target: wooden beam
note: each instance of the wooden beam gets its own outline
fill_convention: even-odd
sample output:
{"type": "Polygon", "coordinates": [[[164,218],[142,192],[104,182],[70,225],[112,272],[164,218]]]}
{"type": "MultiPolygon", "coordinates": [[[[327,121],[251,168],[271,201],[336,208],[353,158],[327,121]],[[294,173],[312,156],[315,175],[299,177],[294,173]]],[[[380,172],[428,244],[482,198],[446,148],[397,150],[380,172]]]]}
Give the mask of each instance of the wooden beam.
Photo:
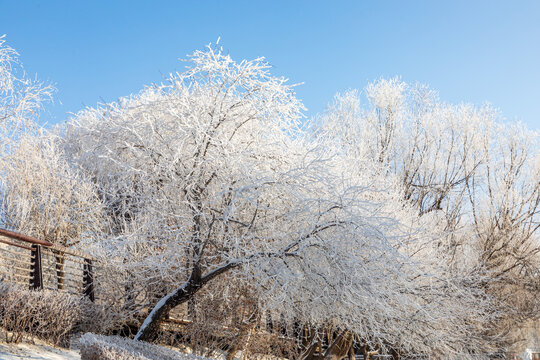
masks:
{"type": "Polygon", "coordinates": [[[42,240],[25,235],[8,230],[0,228],[0,235],[13,239],[15,239],[33,244],[38,245],[46,246],[49,247],[53,245],[53,244],[47,241],[42,240]]]}

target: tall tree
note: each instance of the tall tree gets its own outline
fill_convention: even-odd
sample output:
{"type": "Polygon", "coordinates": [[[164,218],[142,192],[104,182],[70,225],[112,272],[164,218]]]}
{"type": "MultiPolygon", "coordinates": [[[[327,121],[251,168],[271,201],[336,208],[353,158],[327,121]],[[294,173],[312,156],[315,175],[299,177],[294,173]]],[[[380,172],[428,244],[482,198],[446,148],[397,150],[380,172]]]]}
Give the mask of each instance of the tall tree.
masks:
{"type": "MultiPolygon", "coordinates": [[[[285,80],[271,76],[263,59],[237,63],[218,49],[210,47],[205,51],[197,51],[190,59],[190,66],[185,73],[173,75],[165,85],[153,86],[134,96],[97,109],[89,109],[78,114],[66,130],[66,146],[72,157],[96,183],[116,224],[118,237],[113,240],[116,253],[120,247],[125,250],[119,266],[137,269],[137,282],[169,281],[175,286],[156,303],[136,336],[139,340],[152,340],[161,322],[174,307],[193,298],[195,293],[216,279],[234,275],[246,279],[259,295],[262,307],[280,311],[284,319],[309,323],[316,327],[332,322],[336,326],[353,332],[372,344],[393,344],[408,351],[455,354],[478,345],[470,320],[462,311],[476,314],[478,323],[484,322],[484,306],[490,306],[481,289],[473,288],[463,293],[464,279],[447,277],[432,261],[412,254],[427,250],[426,240],[439,236],[402,199],[400,188],[375,166],[351,166],[350,159],[325,149],[323,142],[311,143],[299,126],[302,106],[285,80]]],[[[392,123],[386,122],[380,127],[388,130],[387,140],[381,140],[377,158],[385,160],[391,152],[392,123]]]]}
{"type": "Polygon", "coordinates": [[[435,92],[424,86],[410,86],[396,79],[378,81],[368,86],[365,91],[367,101],[363,107],[358,91],[336,96],[335,100],[317,124],[315,138],[335,148],[335,152],[349,157],[352,163],[370,163],[392,178],[402,189],[404,199],[417,209],[419,216],[434,218],[445,235],[433,246],[433,252],[449,265],[447,271],[464,276],[475,273],[485,277],[483,286],[488,293],[498,300],[499,313],[507,314],[489,326],[501,341],[501,349],[516,340],[505,336],[525,319],[535,319],[538,307],[536,299],[539,243],[539,226],[538,135],[518,124],[503,124],[496,110],[489,106],[476,107],[465,104],[457,106],[440,102],[435,92]]]}
{"type": "Polygon", "coordinates": [[[1,155],[5,153],[19,136],[35,128],[34,121],[36,119],[44,101],[50,100],[53,92],[52,86],[31,80],[26,74],[19,61],[17,52],[12,48],[6,44],[5,36],[0,36],[0,134],[2,137],[2,143],[0,146],[1,155]]]}
{"type": "MultiPolygon", "coordinates": [[[[105,230],[107,221],[104,216],[103,207],[92,182],[82,176],[75,166],[66,156],[58,137],[47,131],[39,128],[37,123],[38,115],[44,101],[50,100],[53,91],[53,87],[29,79],[18,61],[18,55],[15,50],[6,45],[4,38],[0,37],[0,219],[2,226],[64,246],[75,246],[81,241],[99,237],[98,233],[105,230]]],[[[58,288],[64,288],[64,256],[61,252],[56,255],[57,259],[58,288]]]]}

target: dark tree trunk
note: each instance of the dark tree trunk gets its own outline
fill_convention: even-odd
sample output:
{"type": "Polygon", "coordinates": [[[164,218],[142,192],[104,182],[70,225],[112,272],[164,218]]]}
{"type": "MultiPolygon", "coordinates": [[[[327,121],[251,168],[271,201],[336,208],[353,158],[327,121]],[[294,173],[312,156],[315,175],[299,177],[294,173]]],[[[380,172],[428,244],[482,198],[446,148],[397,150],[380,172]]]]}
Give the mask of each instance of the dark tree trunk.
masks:
{"type": "Polygon", "coordinates": [[[171,310],[177,306],[191,299],[195,294],[199,290],[212,279],[242,264],[239,262],[230,262],[212,271],[203,277],[200,277],[201,270],[196,268],[192,271],[192,275],[188,281],[166,296],[159,301],[147,317],[135,337],[135,340],[146,341],[150,342],[156,339],[162,321],[167,318],[171,310]]]}
{"type": "Polygon", "coordinates": [[[150,342],[156,339],[162,320],[166,318],[172,309],[181,304],[189,300],[203,285],[199,279],[199,282],[195,282],[190,279],[190,280],[180,287],[160,300],[148,316],[136,335],[135,340],[146,341],[150,342]]]}

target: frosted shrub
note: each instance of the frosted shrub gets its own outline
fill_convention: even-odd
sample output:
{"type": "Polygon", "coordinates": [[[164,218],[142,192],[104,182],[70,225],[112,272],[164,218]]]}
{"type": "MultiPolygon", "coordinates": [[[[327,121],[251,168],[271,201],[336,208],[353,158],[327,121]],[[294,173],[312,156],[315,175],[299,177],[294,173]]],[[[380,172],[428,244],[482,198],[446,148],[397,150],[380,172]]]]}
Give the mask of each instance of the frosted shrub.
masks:
{"type": "Polygon", "coordinates": [[[64,343],[69,332],[73,329],[81,313],[79,298],[49,291],[37,291],[23,290],[14,285],[1,284],[0,289],[0,304],[1,324],[6,334],[6,341],[11,342],[20,342],[25,335],[38,337],[51,341],[56,344],[64,343]]]}
{"type": "Polygon", "coordinates": [[[81,360],[114,360],[118,359],[129,360],[202,360],[206,358],[193,355],[183,354],[176,351],[160,346],[119,337],[113,336],[103,336],[87,333],[80,338],[80,346],[81,360]]]}
{"type": "Polygon", "coordinates": [[[67,345],[71,334],[83,330],[99,331],[104,329],[105,319],[105,312],[84,298],[48,290],[39,291],[25,290],[15,285],[0,283],[0,325],[5,333],[6,342],[20,342],[24,336],[34,337],[49,341],[57,345],[67,345]]]}

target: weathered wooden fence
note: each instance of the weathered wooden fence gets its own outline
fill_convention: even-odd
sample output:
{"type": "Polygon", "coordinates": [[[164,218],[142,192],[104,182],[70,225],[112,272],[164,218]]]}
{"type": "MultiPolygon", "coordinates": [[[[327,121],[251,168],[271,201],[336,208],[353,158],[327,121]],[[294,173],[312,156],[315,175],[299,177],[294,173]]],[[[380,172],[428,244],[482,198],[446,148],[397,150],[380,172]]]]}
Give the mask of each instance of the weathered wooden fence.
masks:
{"type": "Polygon", "coordinates": [[[0,280],[14,283],[34,289],[47,289],[64,291],[71,294],[78,295],[84,294],[92,301],[94,301],[94,267],[92,258],[77,251],[8,230],[0,229],[0,280]]]}

